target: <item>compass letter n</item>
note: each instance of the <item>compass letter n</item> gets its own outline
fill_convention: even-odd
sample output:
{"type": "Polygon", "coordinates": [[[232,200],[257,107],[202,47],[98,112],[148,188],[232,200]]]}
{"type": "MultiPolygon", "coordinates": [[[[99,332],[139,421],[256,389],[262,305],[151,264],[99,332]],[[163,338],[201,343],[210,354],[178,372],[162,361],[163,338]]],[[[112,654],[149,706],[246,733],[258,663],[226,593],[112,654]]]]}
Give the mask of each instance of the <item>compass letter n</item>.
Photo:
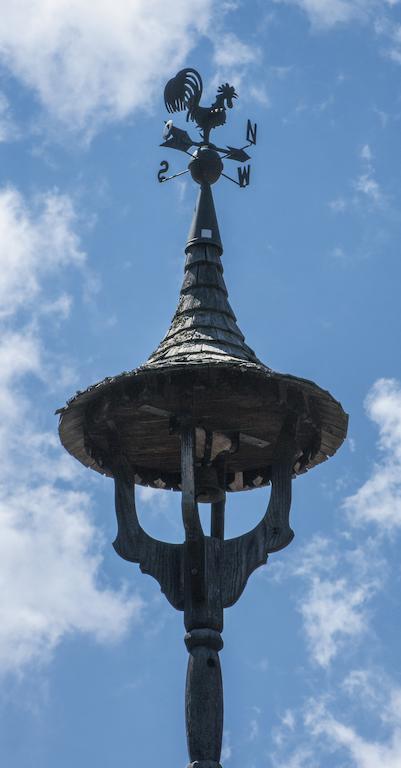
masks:
{"type": "Polygon", "coordinates": [[[247,130],[246,139],[249,144],[253,144],[256,145],[257,131],[257,125],[256,123],[252,124],[250,120],[248,118],[247,126],[247,130]]]}
{"type": "Polygon", "coordinates": [[[238,182],[240,186],[241,187],[245,187],[249,185],[250,183],[250,165],[246,165],[248,166],[239,167],[237,168],[238,176],[238,182]]]}

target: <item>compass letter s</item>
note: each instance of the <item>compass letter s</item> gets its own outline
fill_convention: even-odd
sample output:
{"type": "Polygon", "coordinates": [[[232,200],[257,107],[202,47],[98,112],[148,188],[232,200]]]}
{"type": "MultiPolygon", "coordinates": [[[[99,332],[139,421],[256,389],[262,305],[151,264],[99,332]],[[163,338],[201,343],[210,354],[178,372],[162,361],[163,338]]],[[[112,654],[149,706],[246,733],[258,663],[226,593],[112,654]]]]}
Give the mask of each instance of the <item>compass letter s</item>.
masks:
{"type": "Polygon", "coordinates": [[[158,180],[161,184],[163,182],[167,179],[166,178],[165,174],[168,172],[169,168],[169,163],[166,161],[162,161],[160,164],[160,169],[158,172],[158,180]]]}

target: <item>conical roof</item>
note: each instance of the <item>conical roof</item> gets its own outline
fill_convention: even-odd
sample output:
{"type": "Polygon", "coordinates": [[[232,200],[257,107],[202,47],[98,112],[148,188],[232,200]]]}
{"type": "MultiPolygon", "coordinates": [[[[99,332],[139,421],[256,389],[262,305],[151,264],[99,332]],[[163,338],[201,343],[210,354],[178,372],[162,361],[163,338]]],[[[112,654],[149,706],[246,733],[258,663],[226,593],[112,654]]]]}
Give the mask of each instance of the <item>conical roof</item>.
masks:
{"type": "Polygon", "coordinates": [[[237,324],[235,315],[229,302],[227,289],[224,281],[221,257],[223,251],[212,194],[210,186],[205,184],[200,189],[186,248],[185,272],[177,309],[165,337],[147,361],[147,365],[163,365],[177,363],[204,363],[212,361],[228,362],[245,361],[262,365],[253,351],[245,342],[244,337],[237,324]]]}

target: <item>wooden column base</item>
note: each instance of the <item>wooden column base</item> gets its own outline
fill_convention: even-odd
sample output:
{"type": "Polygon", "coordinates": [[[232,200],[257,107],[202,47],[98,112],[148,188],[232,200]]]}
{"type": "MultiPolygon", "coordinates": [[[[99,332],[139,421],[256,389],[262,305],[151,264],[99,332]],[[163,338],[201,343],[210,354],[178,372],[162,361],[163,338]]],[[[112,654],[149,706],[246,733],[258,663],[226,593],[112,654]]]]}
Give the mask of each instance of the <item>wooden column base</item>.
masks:
{"type": "Polygon", "coordinates": [[[221,768],[220,761],[222,742],[223,720],[223,693],[220,663],[218,652],[223,648],[223,641],[219,632],[205,628],[192,630],[186,634],[185,641],[189,654],[189,658],[186,685],[186,703],[185,701],[187,740],[191,768],[221,768]]]}

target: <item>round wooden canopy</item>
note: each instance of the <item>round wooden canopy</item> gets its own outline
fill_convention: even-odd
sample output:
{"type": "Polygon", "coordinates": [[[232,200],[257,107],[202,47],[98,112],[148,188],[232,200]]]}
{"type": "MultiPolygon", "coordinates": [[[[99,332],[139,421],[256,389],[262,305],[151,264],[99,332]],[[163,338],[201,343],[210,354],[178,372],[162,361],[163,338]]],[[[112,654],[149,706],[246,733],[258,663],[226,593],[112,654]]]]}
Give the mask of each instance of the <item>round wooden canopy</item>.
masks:
{"type": "Polygon", "coordinates": [[[247,362],[227,363],[216,361],[203,365],[187,363],[183,365],[145,366],[102,382],[75,396],[61,412],[59,430],[62,443],[69,452],[85,465],[101,473],[111,476],[118,465],[137,483],[159,488],[181,489],[181,465],[179,421],[183,414],[192,419],[193,425],[207,434],[225,435],[233,441],[231,451],[226,454],[226,491],[246,490],[268,484],[277,439],[285,419],[292,414],[296,420],[299,456],[294,468],[295,473],[305,472],[333,455],[345,439],[348,419],[340,404],[328,393],[310,381],[274,372],[263,366],[247,362]]]}
{"type": "Polygon", "coordinates": [[[223,250],[210,185],[202,183],[187,243],[185,272],[177,309],[166,335],[146,364],[131,372],[107,379],[77,394],[60,412],[60,438],[66,449],[86,466],[110,476],[121,470],[135,482],[158,488],[181,489],[180,418],[190,419],[196,431],[198,475],[207,468],[218,468],[224,455],[224,472],[218,478],[219,486],[229,491],[252,489],[269,483],[279,434],[289,418],[295,424],[297,456],[293,472],[301,473],[315,466],[334,454],[346,437],[347,416],[338,402],[327,392],[308,380],[276,373],[262,363],[245,341],[228,300],[221,259],[223,250]]]}

